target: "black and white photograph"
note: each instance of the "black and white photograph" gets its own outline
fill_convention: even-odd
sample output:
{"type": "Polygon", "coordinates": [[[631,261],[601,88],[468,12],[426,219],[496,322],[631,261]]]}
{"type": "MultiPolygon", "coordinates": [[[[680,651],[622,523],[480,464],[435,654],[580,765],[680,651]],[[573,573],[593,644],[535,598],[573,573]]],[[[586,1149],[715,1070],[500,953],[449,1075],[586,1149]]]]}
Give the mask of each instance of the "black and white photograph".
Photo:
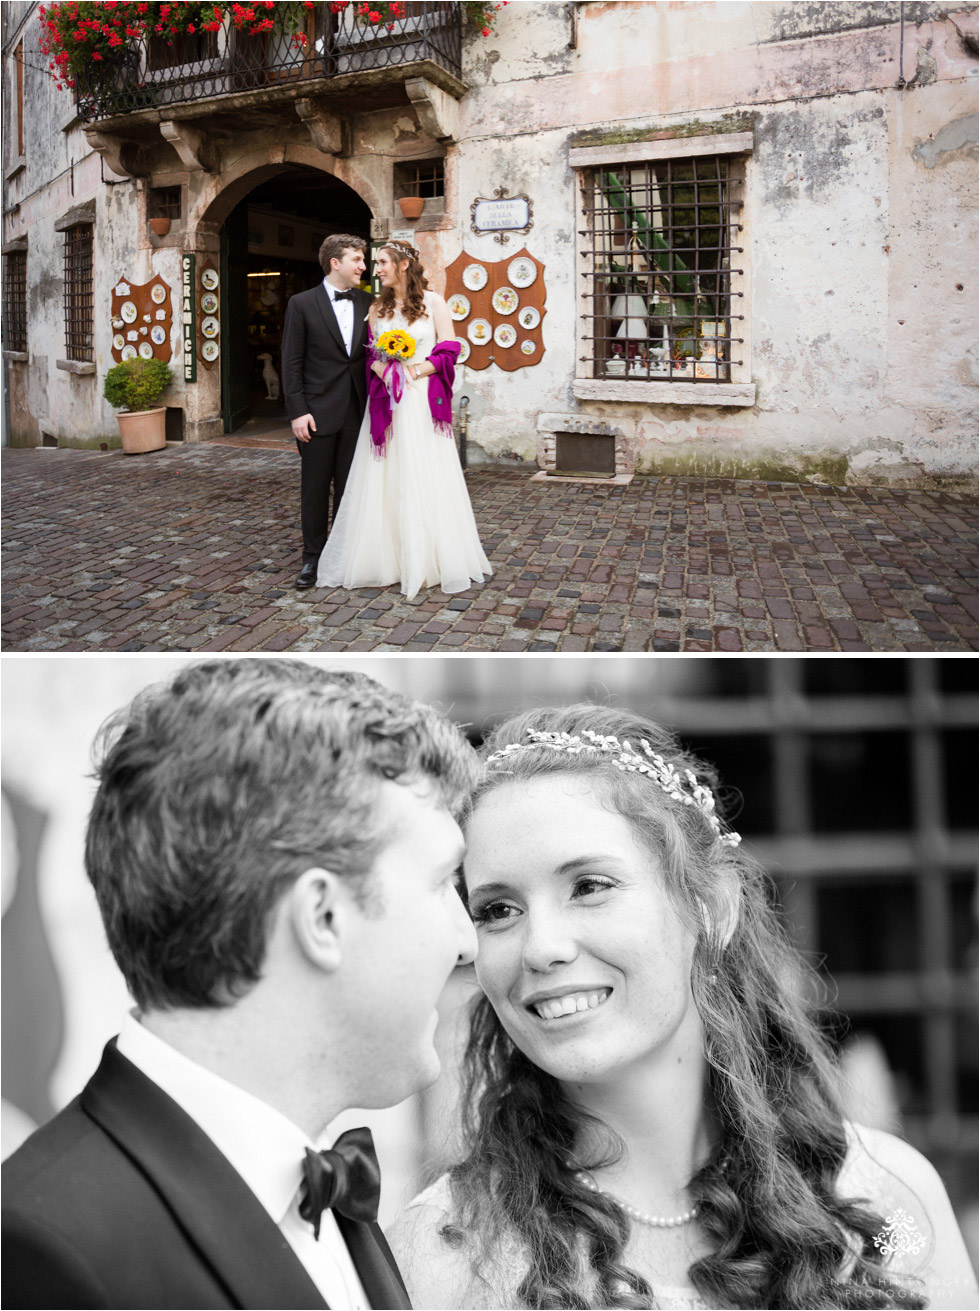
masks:
{"type": "Polygon", "coordinates": [[[2,663],[4,1307],[487,1308],[976,1307],[977,1103],[976,663],[962,658],[474,657],[113,656],[5,656],[2,663]]]}

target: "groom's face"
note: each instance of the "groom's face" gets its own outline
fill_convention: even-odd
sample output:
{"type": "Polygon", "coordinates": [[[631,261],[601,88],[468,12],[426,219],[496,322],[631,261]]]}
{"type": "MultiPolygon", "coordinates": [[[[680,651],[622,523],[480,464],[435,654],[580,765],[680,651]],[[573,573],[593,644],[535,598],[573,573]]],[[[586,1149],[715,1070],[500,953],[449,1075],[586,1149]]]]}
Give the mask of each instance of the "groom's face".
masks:
{"type": "Polygon", "coordinates": [[[364,1107],[391,1106],[435,1080],[441,1067],[434,1044],[438,1002],[452,969],[475,959],[476,934],[456,890],[455,877],[464,849],[461,831],[429,780],[410,783],[384,782],[379,790],[378,818],[391,836],[369,876],[369,900],[354,918],[345,961],[345,1009],[353,1038],[354,1065],[359,1085],[352,1103],[364,1107]]]}
{"type": "Polygon", "coordinates": [[[342,254],[340,259],[331,259],[331,266],[335,279],[341,281],[346,289],[358,286],[363,276],[366,266],[363,252],[355,248],[347,248],[342,254]]]}

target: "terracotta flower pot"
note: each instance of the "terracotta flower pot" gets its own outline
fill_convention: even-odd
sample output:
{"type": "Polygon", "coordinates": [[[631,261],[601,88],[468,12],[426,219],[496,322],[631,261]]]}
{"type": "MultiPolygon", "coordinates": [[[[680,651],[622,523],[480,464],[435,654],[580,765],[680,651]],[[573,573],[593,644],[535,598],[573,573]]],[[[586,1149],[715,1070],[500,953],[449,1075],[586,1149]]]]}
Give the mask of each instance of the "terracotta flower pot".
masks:
{"type": "Polygon", "coordinates": [[[134,454],[143,453],[164,448],[166,444],[165,427],[166,406],[142,411],[117,413],[117,418],[123,450],[125,454],[134,454]]]}
{"type": "Polygon", "coordinates": [[[165,236],[170,232],[171,224],[171,219],[168,217],[153,217],[148,220],[150,229],[158,236],[165,236]]]}
{"type": "Polygon", "coordinates": [[[416,219],[420,217],[423,211],[424,205],[424,198],[418,197],[403,197],[398,199],[398,204],[403,216],[408,219],[416,219]]]}

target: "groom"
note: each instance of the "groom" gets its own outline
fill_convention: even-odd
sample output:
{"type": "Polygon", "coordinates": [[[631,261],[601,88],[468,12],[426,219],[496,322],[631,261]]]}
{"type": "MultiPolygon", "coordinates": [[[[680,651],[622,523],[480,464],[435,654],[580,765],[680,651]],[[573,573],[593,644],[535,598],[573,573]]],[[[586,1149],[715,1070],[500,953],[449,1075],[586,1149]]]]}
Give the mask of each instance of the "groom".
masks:
{"type": "Polygon", "coordinates": [[[366,404],[365,350],[367,335],[365,319],[373,297],[358,289],[365,271],[365,241],[346,234],[329,235],[320,247],[319,258],[325,277],[315,288],[289,298],[283,330],[281,375],[286,406],[301,459],[301,516],[304,562],[294,585],[301,590],[315,587],[318,560],[329,531],[329,496],[332,482],[334,522],[344,490],[366,404]]]}
{"type": "Polygon", "coordinates": [[[313,1151],[326,1125],[347,1107],[390,1107],[434,1080],[440,1067],[434,1047],[437,999],[452,969],[475,956],[475,933],[453,886],[463,841],[449,808],[475,780],[475,755],[459,731],[435,712],[356,673],[328,671],[301,661],[242,659],[197,664],[143,693],[109,725],[87,837],[86,860],[113,953],[139,1008],[105,1049],[100,1066],[79,1097],[4,1163],[3,1306],[23,1308],[407,1308],[407,1293],[376,1221],[379,1175],[368,1129],[349,1130],[326,1152],[313,1151]]]}

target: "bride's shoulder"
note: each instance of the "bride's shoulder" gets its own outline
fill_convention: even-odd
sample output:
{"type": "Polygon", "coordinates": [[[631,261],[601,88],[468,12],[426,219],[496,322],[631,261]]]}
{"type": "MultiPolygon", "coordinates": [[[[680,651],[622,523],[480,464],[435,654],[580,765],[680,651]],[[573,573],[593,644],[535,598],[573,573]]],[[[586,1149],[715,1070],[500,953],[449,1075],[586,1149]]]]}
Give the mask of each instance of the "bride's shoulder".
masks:
{"type": "Polygon", "coordinates": [[[960,1299],[968,1287],[974,1296],[976,1287],[971,1265],[947,1191],[935,1167],[910,1144],[888,1132],[845,1122],[848,1146],[836,1189],[841,1196],[865,1201],[882,1219],[883,1229],[874,1242],[886,1254],[886,1269],[895,1276],[911,1276],[925,1285],[931,1307],[968,1305],[960,1299]],[[945,1300],[952,1291],[954,1301],[945,1300]]]}
{"type": "Polygon", "coordinates": [[[386,1236],[407,1285],[412,1303],[436,1311],[443,1309],[488,1308],[498,1304],[478,1272],[468,1237],[455,1221],[455,1212],[448,1174],[443,1176],[415,1197],[386,1231],[386,1236]]]}

